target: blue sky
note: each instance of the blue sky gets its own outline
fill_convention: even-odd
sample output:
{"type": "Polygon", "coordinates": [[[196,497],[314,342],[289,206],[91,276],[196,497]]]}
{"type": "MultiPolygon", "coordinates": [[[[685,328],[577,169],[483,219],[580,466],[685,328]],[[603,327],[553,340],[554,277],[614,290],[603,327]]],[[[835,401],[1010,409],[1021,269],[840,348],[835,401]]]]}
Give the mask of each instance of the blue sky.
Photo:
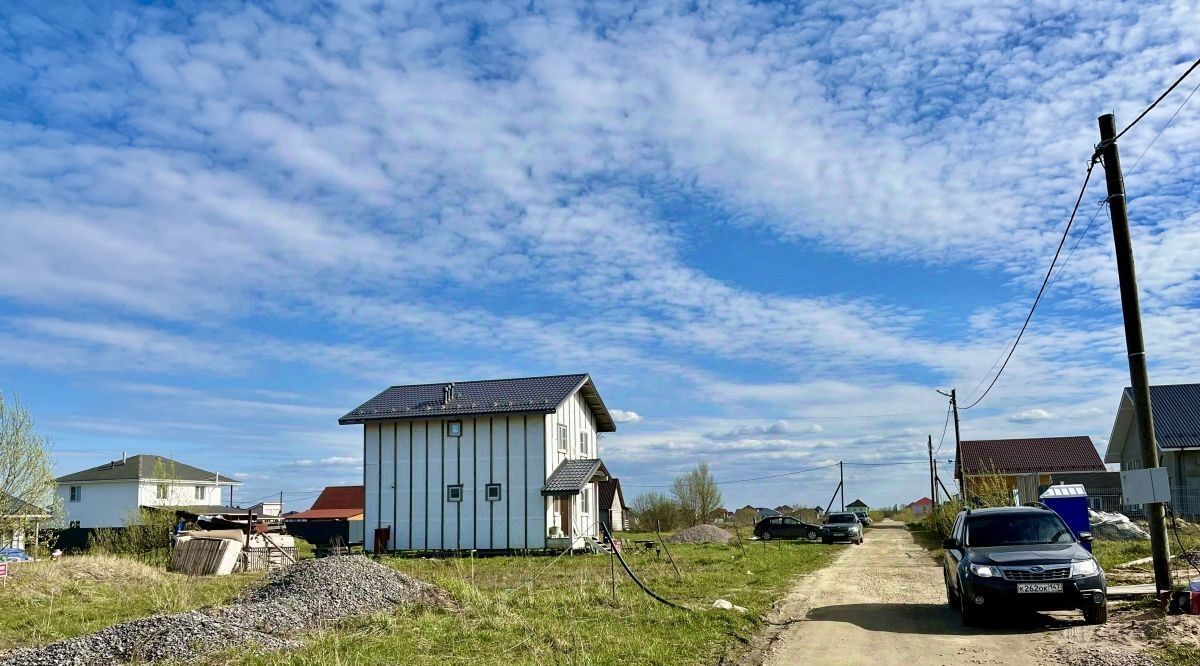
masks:
{"type": "MultiPolygon", "coordinates": [[[[389,384],[587,371],[623,421],[601,453],[632,496],[707,458],[722,481],[850,461],[920,460],[927,435],[941,436],[946,404],[933,390],[955,386],[969,400],[1023,318],[1074,200],[1104,111],[1129,121],[1200,53],[1189,3],[722,3],[600,3],[585,10],[557,4],[288,3],[177,3],[172,7],[114,3],[6,3],[0,17],[0,391],[19,394],[54,442],[58,471],[66,474],[131,452],[156,452],[244,479],[243,499],[285,491],[301,507],[324,485],[360,479],[360,432],[337,426],[336,418],[389,384]]],[[[967,438],[1089,434],[1103,447],[1127,375],[1108,217],[1102,211],[1043,304],[1011,366],[984,403],[962,415],[967,438]]],[[[1186,107],[1151,147],[1151,140],[1195,84],[1189,82],[1122,140],[1154,382],[1197,380],[1198,199],[1200,103],[1186,107]]],[[[827,471],[725,487],[727,505],[826,502],[835,475],[827,471]]],[[[928,492],[923,466],[849,468],[847,493],[875,504],[909,501],[928,492]]],[[[1097,177],[1084,199],[1082,226],[1098,209],[1104,182],[1097,177]]]]}

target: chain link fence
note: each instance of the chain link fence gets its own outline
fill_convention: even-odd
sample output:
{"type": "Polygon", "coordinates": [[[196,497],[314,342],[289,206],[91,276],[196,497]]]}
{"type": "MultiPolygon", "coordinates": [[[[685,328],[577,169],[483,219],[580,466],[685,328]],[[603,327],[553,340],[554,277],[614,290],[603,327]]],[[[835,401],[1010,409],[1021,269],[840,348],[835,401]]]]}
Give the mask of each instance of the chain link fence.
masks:
{"type": "MultiPolygon", "coordinates": [[[[1088,495],[1089,507],[1096,511],[1114,512],[1121,513],[1133,519],[1146,519],[1144,505],[1126,503],[1122,492],[1118,489],[1103,489],[1101,490],[1089,490],[1088,495]]],[[[1176,486],[1171,488],[1171,500],[1170,507],[1177,517],[1191,521],[1200,520],[1200,488],[1176,486]]]]}

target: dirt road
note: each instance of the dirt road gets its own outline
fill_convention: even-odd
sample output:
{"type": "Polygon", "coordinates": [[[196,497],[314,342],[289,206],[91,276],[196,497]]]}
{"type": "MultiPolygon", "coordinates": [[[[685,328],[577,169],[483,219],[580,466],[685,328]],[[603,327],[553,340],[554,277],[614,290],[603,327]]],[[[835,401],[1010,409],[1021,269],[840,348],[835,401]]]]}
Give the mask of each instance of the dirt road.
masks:
{"type": "Polygon", "coordinates": [[[1077,614],[1023,614],[983,629],[962,628],[958,615],[946,605],[941,568],[900,523],[887,521],[868,530],[862,546],[844,546],[846,552],[832,565],[803,580],[781,605],[776,621],[786,625],[765,651],[765,665],[820,664],[855,664],[916,666],[950,664],[1038,664],[1050,642],[1050,634],[1083,623],[1077,614]]]}

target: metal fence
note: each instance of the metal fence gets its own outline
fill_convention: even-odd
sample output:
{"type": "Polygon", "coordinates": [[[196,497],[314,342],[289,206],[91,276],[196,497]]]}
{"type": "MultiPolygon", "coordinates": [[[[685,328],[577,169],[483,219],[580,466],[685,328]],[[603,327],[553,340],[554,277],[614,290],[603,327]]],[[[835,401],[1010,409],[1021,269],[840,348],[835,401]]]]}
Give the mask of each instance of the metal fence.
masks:
{"type": "MultiPolygon", "coordinates": [[[[1122,493],[1119,489],[1105,490],[1089,490],[1088,495],[1089,506],[1094,510],[1121,513],[1131,518],[1142,519],[1147,517],[1143,505],[1126,503],[1122,493]]],[[[1171,500],[1169,507],[1177,517],[1191,521],[1200,519],[1200,488],[1182,487],[1177,486],[1171,488],[1171,500]]]]}

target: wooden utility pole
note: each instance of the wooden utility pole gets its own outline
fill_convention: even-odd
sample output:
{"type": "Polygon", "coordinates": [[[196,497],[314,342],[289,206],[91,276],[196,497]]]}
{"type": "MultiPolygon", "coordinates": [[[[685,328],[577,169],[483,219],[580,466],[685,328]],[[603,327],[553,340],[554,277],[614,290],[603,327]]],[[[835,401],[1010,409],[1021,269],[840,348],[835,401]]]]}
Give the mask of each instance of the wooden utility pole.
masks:
{"type": "Polygon", "coordinates": [[[932,436],[929,434],[928,441],[929,471],[930,475],[930,485],[931,491],[930,498],[933,503],[933,507],[937,505],[936,496],[937,498],[933,455],[932,436]]]}
{"type": "MultiPolygon", "coordinates": [[[[1152,413],[1149,378],[1147,368],[1135,267],[1128,221],[1127,204],[1116,138],[1115,118],[1113,114],[1104,114],[1098,118],[1101,142],[1095,150],[1104,167],[1114,239],[1135,416],[1141,447],[1143,469],[1160,467],[1152,413]]],[[[1149,524],[1156,588],[1160,593],[1172,589],[1168,547],[1163,502],[1145,504],[1149,524]]]]}
{"type": "MultiPolygon", "coordinates": [[[[953,413],[955,437],[955,464],[957,469],[962,470],[963,466],[961,447],[961,443],[960,426],[956,390],[952,388],[949,394],[939,390],[938,393],[950,399],[950,407],[953,413]]],[[[963,472],[959,481],[959,490],[962,501],[965,507],[967,501],[966,486],[966,474],[963,472]]],[[[952,496],[948,495],[948,499],[952,496]]]]}
{"type": "Polygon", "coordinates": [[[841,511],[844,512],[845,510],[844,483],[844,463],[839,460],[839,487],[841,498],[841,511]]]}

